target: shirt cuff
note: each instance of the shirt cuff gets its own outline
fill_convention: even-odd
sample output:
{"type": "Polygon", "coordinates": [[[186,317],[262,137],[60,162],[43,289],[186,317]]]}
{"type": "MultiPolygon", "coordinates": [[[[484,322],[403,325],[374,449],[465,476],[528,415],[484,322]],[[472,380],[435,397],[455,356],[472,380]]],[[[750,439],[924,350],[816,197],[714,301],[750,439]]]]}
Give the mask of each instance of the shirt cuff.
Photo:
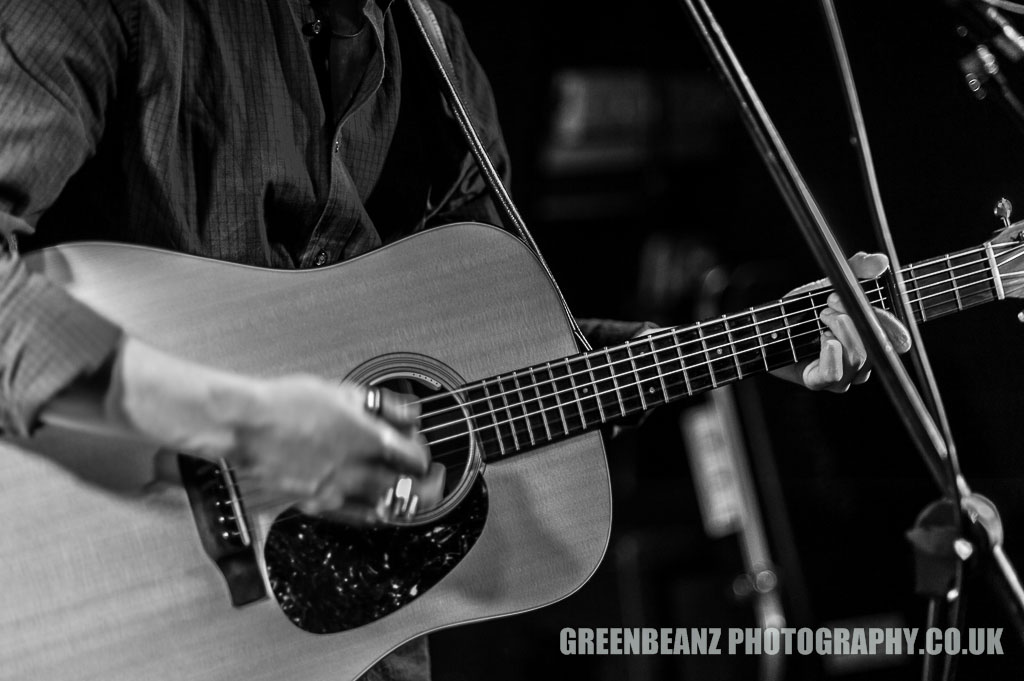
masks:
{"type": "Polygon", "coordinates": [[[42,407],[79,377],[95,372],[113,355],[122,335],[119,327],[74,298],[64,289],[39,274],[29,273],[20,259],[0,262],[0,401],[0,427],[6,432],[21,436],[29,435],[38,424],[38,416],[42,407]]]}

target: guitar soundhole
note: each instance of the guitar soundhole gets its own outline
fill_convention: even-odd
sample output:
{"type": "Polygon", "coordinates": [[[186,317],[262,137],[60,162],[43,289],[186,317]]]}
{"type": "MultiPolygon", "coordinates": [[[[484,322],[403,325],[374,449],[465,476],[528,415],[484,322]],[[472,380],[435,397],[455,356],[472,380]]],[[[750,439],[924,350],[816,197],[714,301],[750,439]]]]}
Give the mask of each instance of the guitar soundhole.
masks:
{"type": "Polygon", "coordinates": [[[282,610],[295,625],[308,632],[322,634],[342,632],[373,622],[392,613],[416,599],[440,581],[465,557],[482,533],[488,509],[487,491],[482,478],[478,476],[465,498],[451,511],[437,521],[410,526],[355,527],[306,516],[293,509],[281,514],[272,525],[265,547],[267,571],[272,589],[282,610]]]}
{"type": "Polygon", "coordinates": [[[355,369],[346,379],[365,384],[374,384],[421,401],[420,431],[429,444],[432,461],[442,463],[446,472],[443,501],[438,507],[421,512],[406,523],[375,526],[352,526],[305,515],[292,508],[279,516],[271,527],[264,550],[269,582],[281,608],[294,625],[310,633],[327,634],[349,630],[381,619],[418,598],[444,578],[468,553],[483,531],[488,505],[486,487],[479,472],[482,465],[477,440],[471,436],[465,401],[454,387],[463,383],[454,372],[431,358],[408,354],[380,356],[355,369]]]}

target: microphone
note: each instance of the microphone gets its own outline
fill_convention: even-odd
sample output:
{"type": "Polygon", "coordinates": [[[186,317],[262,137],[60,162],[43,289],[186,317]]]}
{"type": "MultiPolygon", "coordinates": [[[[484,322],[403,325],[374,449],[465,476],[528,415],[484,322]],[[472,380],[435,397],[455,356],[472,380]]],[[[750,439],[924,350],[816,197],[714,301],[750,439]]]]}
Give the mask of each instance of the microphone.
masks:
{"type": "Polygon", "coordinates": [[[1007,75],[1014,76],[1016,81],[1024,80],[1024,36],[995,8],[973,0],[947,0],[947,5],[959,12],[957,34],[971,45],[970,51],[958,61],[968,88],[978,100],[986,99],[989,93],[985,85],[991,83],[993,98],[1003,106],[1017,125],[1024,131],[1024,105],[1011,88],[1007,75]],[[1008,69],[1003,69],[996,54],[1006,59],[1008,69]]]}
{"type": "Polygon", "coordinates": [[[1024,37],[1000,11],[981,0],[947,0],[947,5],[957,13],[959,26],[957,30],[958,34],[977,44],[988,43],[994,51],[1014,63],[1024,60],[1024,37]]]}

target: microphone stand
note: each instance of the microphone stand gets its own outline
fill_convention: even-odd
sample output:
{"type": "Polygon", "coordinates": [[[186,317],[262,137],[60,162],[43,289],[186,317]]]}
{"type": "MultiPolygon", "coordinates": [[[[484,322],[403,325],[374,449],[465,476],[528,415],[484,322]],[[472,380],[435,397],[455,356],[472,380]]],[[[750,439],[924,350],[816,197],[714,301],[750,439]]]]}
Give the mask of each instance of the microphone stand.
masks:
{"type": "MultiPolygon", "coordinates": [[[[898,296],[894,296],[894,308],[911,335],[912,347],[910,354],[918,385],[922,386],[928,409],[941,431],[948,455],[942,459],[944,497],[923,511],[908,538],[913,546],[918,567],[917,591],[928,598],[927,627],[963,627],[964,610],[961,606],[963,587],[963,562],[950,555],[949,549],[958,537],[963,537],[962,517],[954,510],[961,508],[967,493],[966,484],[957,484],[962,478],[954,441],[942,399],[914,316],[910,308],[904,279],[878,185],[862,110],[838,17],[833,0],[820,0],[841,82],[851,127],[850,138],[855,149],[877,237],[888,257],[898,296]]],[[[923,657],[922,678],[944,681],[952,678],[957,658],[947,654],[938,659],[928,656],[923,657]]]]}
{"type": "MultiPolygon", "coordinates": [[[[989,554],[998,569],[989,573],[1008,598],[1003,602],[1020,638],[1024,641],[1024,590],[1002,548],[1002,533],[997,512],[989,501],[971,492],[958,467],[945,416],[936,390],[930,392],[931,403],[926,405],[875,318],[867,299],[848,265],[829,226],[705,0],[682,0],[711,61],[739,106],[742,119],[808,245],[830,279],[862,339],[873,366],[943,498],[919,517],[919,528],[910,534],[913,542],[930,550],[918,552],[919,585],[927,586],[932,599],[929,618],[958,620],[962,564],[980,547],[989,554]],[[928,407],[932,407],[944,429],[940,430],[928,407]],[[936,566],[946,568],[937,575],[931,568],[936,566]],[[969,539],[957,536],[967,531],[969,539]],[[946,610],[945,602],[954,604],[946,610]]],[[[877,199],[877,188],[868,155],[862,157],[862,169],[876,204],[876,225],[886,224],[877,199]]],[[[858,131],[858,147],[866,143],[859,107],[852,98],[848,103],[858,131]]],[[[889,239],[883,237],[891,251],[891,261],[902,303],[906,307],[906,293],[889,239]]],[[[952,674],[952,665],[926,662],[924,672],[927,676],[952,674]]],[[[926,358],[916,360],[926,386],[934,388],[926,358]]],[[[913,317],[903,312],[912,334],[916,334],[913,317]]],[[[845,58],[845,48],[836,47],[841,69],[845,58]]],[[[921,347],[919,334],[911,338],[921,347]]]]}
{"type": "MultiPolygon", "coordinates": [[[[944,461],[947,484],[944,497],[925,508],[908,536],[916,552],[917,572],[917,592],[929,597],[927,627],[936,627],[941,621],[947,627],[962,628],[965,616],[962,605],[965,562],[980,548],[986,552],[985,559],[973,561],[972,565],[979,567],[1002,594],[1007,613],[1020,638],[1024,641],[1024,591],[1014,568],[1003,550],[1003,530],[997,509],[990,500],[971,491],[962,474],[946,412],[909,301],[878,186],[862,111],[837,14],[833,0],[820,0],[825,17],[851,123],[851,138],[855,146],[878,237],[889,257],[899,295],[897,309],[913,340],[912,358],[919,384],[924,387],[930,412],[941,427],[949,456],[944,461]]],[[[937,659],[926,655],[922,669],[922,678],[947,680],[953,677],[957,657],[946,653],[937,659]]],[[[1021,115],[1020,102],[1013,112],[1021,115]]]]}

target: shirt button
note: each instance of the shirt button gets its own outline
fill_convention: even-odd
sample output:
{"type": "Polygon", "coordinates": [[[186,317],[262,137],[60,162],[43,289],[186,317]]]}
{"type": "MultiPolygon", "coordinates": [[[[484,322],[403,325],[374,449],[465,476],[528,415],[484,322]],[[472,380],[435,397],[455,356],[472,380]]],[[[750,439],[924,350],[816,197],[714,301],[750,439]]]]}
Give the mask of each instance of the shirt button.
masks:
{"type": "Polygon", "coordinates": [[[336,153],[340,153],[340,140],[336,140],[334,146],[334,152],[336,153]]]}
{"type": "Polygon", "coordinates": [[[327,262],[327,255],[326,251],[322,250],[316,255],[314,262],[314,266],[319,267],[324,266],[327,262]]]}

